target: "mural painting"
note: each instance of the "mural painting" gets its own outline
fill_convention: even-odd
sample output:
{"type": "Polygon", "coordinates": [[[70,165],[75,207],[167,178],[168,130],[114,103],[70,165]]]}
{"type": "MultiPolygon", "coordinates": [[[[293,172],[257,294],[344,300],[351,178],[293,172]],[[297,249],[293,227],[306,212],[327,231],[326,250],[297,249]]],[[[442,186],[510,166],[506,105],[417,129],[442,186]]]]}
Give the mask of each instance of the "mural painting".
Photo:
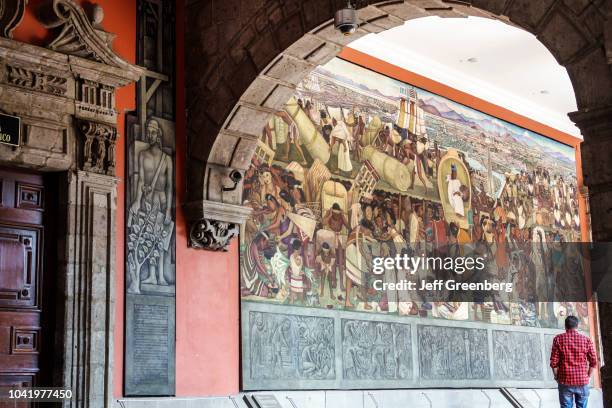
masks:
{"type": "MultiPolygon", "coordinates": [[[[431,93],[336,58],[307,76],[283,109],[272,116],[262,131],[250,169],[245,173],[244,205],[252,207],[253,215],[241,232],[241,300],[306,307],[552,328],[558,328],[567,314],[576,314],[588,325],[586,304],[577,302],[536,302],[520,296],[534,287],[544,291],[556,291],[550,277],[575,273],[580,281],[581,265],[576,265],[562,243],[581,242],[575,155],[573,148],[431,93]],[[472,302],[420,302],[404,298],[402,292],[373,290],[372,281],[381,278],[371,271],[372,259],[408,250],[429,253],[460,251],[463,245],[470,245],[487,254],[489,279],[514,283],[519,301],[502,301],[490,296],[474,297],[472,302]]],[[[387,282],[403,280],[402,271],[387,270],[382,277],[387,282]]],[[[405,370],[397,363],[395,371],[378,373],[402,378],[405,370]]],[[[489,376],[486,370],[464,375],[489,376]]],[[[420,275],[435,275],[439,271],[423,270],[420,275]]],[[[344,375],[358,377],[360,372],[348,370],[344,375]]],[[[509,377],[515,376],[515,369],[510,367],[509,377]]]]}

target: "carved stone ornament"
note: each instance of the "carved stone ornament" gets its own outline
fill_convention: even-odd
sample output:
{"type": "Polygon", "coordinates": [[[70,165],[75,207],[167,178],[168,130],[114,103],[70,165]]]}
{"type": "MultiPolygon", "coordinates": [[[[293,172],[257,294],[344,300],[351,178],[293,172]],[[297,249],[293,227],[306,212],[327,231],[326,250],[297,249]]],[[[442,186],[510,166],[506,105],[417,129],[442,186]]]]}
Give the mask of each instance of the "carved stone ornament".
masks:
{"type": "Polygon", "coordinates": [[[27,6],[27,0],[0,0],[0,35],[8,38],[12,38],[12,32],[21,21],[24,15],[26,4],[27,6]]]}
{"type": "Polygon", "coordinates": [[[14,65],[6,64],[6,80],[9,84],[24,88],[59,96],[64,96],[67,92],[67,78],[60,76],[53,75],[48,72],[37,71],[14,65]]]}
{"type": "Polygon", "coordinates": [[[103,9],[98,5],[91,5],[89,17],[83,8],[71,0],[53,0],[53,12],[56,16],[43,16],[47,28],[61,28],[60,34],[48,45],[50,49],[67,54],[73,55],[103,63],[107,65],[122,68],[130,65],[111,50],[111,44],[115,35],[99,28],[104,16],[103,9]]]}
{"type": "Polygon", "coordinates": [[[239,226],[233,223],[207,219],[203,219],[194,223],[193,223],[190,229],[189,242],[189,246],[193,248],[199,248],[216,251],[227,251],[230,243],[231,239],[237,236],[239,232],[239,226]]]}
{"type": "Polygon", "coordinates": [[[253,209],[249,207],[216,202],[208,200],[201,200],[192,202],[184,203],[183,208],[190,227],[190,233],[188,245],[193,248],[198,248],[216,251],[226,251],[231,239],[238,236],[240,227],[243,224],[250,218],[253,209]]]}
{"type": "Polygon", "coordinates": [[[84,139],[81,144],[82,146],[82,166],[83,170],[90,171],[101,174],[105,174],[114,175],[116,164],[116,149],[117,131],[115,127],[110,125],[87,121],[80,121],[79,126],[84,139]]]}

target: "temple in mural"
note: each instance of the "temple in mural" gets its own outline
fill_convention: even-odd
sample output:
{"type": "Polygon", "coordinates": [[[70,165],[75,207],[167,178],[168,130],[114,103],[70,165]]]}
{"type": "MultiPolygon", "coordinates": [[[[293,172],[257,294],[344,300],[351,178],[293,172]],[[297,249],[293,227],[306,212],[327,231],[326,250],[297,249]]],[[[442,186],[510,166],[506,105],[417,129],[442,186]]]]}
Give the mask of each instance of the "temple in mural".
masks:
{"type": "MultiPolygon", "coordinates": [[[[250,352],[279,365],[279,377],[290,373],[282,370],[283,352],[296,353],[297,365],[307,364],[306,372],[325,379],[335,367],[316,362],[333,353],[333,329],[324,330],[329,321],[313,330],[308,320],[296,320],[294,314],[307,309],[368,313],[368,323],[342,322],[342,338],[351,337],[359,344],[370,341],[396,345],[411,343],[410,327],[398,323],[380,324],[370,315],[387,315],[441,321],[463,321],[538,328],[561,328],[566,315],[575,314],[588,327],[587,306],[580,302],[538,302],[528,297],[534,290],[548,292],[557,290],[551,277],[572,275],[581,283],[582,266],[564,243],[581,242],[575,155],[573,148],[405,83],[381,75],[336,58],[307,75],[283,110],[273,115],[262,130],[251,168],[245,173],[244,204],[254,209],[241,234],[241,300],[249,308],[256,302],[293,307],[290,312],[264,319],[258,310],[249,319],[249,337],[257,333],[257,344],[250,344],[250,352]],[[381,277],[372,270],[373,259],[402,253],[458,256],[470,247],[488,259],[486,271],[489,280],[514,283],[517,301],[503,301],[487,293],[479,293],[470,301],[418,301],[399,291],[379,291],[372,288],[375,278],[394,283],[406,278],[404,270],[386,270],[381,277]],[[277,355],[265,349],[267,342],[278,348],[277,355]],[[291,341],[306,342],[293,351],[291,341]]],[[[402,379],[411,372],[411,361],[403,362],[396,349],[393,367],[383,364],[365,377],[402,379]]],[[[349,379],[360,377],[359,359],[376,351],[362,349],[345,369],[349,379]]],[[[481,359],[467,378],[488,378],[490,368],[481,359]]],[[[526,367],[524,374],[542,371],[541,351],[537,348],[525,353],[537,353],[538,367],[526,367]]],[[[488,342],[483,333],[469,333],[471,347],[488,342]]],[[[437,270],[419,270],[420,277],[445,277],[437,270]]],[[[251,363],[251,370],[270,373],[270,366],[251,363]]],[[[437,367],[421,368],[421,379],[437,367]]],[[[516,338],[503,334],[511,344],[516,345],[516,338]]],[[[448,332],[449,338],[464,334],[448,332]]]]}

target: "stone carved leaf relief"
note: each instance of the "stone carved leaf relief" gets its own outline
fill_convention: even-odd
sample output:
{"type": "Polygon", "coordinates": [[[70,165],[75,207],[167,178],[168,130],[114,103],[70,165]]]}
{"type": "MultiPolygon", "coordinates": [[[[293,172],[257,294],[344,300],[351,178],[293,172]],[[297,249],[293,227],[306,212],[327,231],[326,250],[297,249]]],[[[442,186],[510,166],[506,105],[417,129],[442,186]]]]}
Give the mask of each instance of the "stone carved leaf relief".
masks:
{"type": "Polygon", "coordinates": [[[294,380],[328,380],[336,378],[335,369],[334,324],[333,319],[329,318],[256,312],[249,312],[249,347],[250,375],[251,379],[279,380],[287,379],[294,380]]]}
{"type": "Polygon", "coordinates": [[[34,71],[24,68],[15,66],[7,65],[7,79],[8,83],[21,87],[49,93],[55,95],[62,96],[66,94],[67,90],[67,79],[49,74],[34,71]]]}
{"type": "Polygon", "coordinates": [[[392,323],[352,320],[342,319],[342,349],[343,378],[353,380],[363,379],[368,380],[400,380],[412,378],[412,346],[410,325],[392,323]]]}
{"type": "Polygon", "coordinates": [[[487,331],[483,329],[473,329],[418,325],[418,332],[420,372],[421,378],[429,380],[453,380],[490,379],[487,331]]]}
{"type": "Polygon", "coordinates": [[[132,293],[140,293],[139,285],[141,270],[147,262],[151,266],[157,266],[160,254],[164,249],[164,243],[167,239],[170,232],[164,226],[158,219],[158,211],[152,211],[151,203],[145,202],[144,207],[136,214],[131,215],[131,222],[129,227],[127,247],[128,247],[128,257],[129,291],[132,293]]]}

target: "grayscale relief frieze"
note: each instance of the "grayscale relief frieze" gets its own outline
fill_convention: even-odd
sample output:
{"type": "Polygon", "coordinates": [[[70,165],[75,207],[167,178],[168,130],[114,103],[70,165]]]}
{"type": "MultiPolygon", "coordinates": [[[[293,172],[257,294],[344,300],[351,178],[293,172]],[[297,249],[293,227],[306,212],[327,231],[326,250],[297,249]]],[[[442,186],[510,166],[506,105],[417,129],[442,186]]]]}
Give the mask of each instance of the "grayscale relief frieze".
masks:
{"type": "Polygon", "coordinates": [[[335,368],[334,320],[330,318],[281,314],[257,312],[253,311],[249,313],[249,340],[250,378],[254,380],[325,380],[336,379],[335,368]]]}
{"type": "Polygon", "coordinates": [[[493,348],[495,377],[498,379],[513,380],[542,380],[543,373],[542,360],[542,352],[539,334],[513,331],[505,331],[495,330],[493,333],[493,348]]]}
{"type": "Polygon", "coordinates": [[[342,356],[343,378],[353,380],[400,380],[412,378],[412,346],[410,325],[406,324],[342,319],[342,356]]]}
{"type": "Polygon", "coordinates": [[[418,338],[420,373],[420,378],[428,380],[447,380],[490,379],[487,331],[483,329],[475,329],[418,325],[418,338]]]}

